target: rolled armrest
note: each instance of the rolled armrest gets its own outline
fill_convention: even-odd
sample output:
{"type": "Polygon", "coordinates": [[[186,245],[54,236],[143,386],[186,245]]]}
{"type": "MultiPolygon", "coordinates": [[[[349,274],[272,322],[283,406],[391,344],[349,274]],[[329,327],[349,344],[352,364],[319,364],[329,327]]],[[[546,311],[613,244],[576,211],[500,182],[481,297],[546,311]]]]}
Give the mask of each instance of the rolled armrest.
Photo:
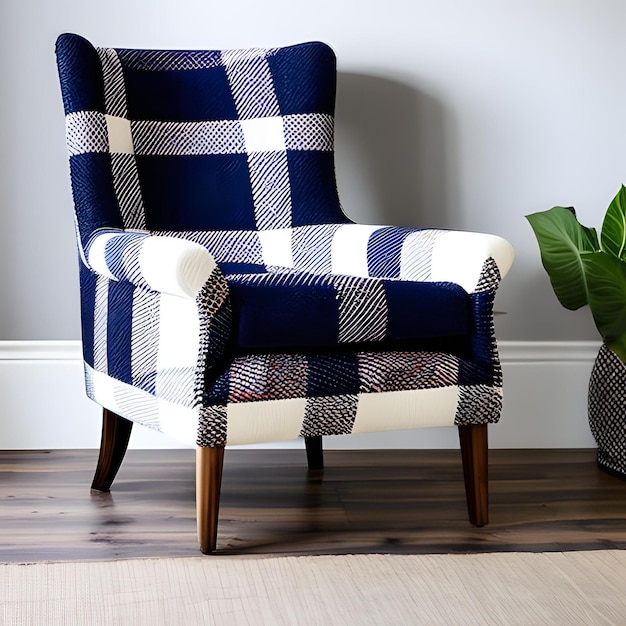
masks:
{"type": "Polygon", "coordinates": [[[495,235],[470,232],[435,229],[422,229],[350,223],[338,226],[301,227],[296,229],[299,246],[297,265],[304,269],[319,268],[319,272],[330,271],[335,274],[416,281],[441,281],[458,283],[469,293],[485,288],[483,275],[487,261],[493,270],[493,262],[497,265],[499,277],[490,277],[488,282],[503,278],[513,263],[514,252],[510,243],[504,239],[495,235]]]}
{"type": "Polygon", "coordinates": [[[496,235],[459,231],[443,231],[434,241],[431,255],[431,270],[430,281],[447,281],[459,284],[469,293],[476,291],[482,276],[485,264],[490,258],[497,264],[501,279],[504,277],[512,265],[514,257],[514,249],[508,241],[496,235]]]}
{"type": "Polygon", "coordinates": [[[115,230],[99,233],[91,240],[87,253],[87,260],[92,270],[112,280],[130,282],[138,286],[163,293],[188,298],[195,299],[217,266],[212,255],[201,244],[175,237],[115,230]]]}

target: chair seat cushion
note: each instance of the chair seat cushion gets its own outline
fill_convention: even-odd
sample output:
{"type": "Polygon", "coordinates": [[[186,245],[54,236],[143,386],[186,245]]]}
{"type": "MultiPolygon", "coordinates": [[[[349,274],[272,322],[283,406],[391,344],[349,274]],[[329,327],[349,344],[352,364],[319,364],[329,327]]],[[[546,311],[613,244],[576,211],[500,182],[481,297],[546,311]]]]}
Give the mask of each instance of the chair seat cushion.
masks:
{"type": "Polygon", "coordinates": [[[256,266],[245,272],[225,274],[231,290],[236,345],[244,349],[273,349],[277,348],[334,347],[344,344],[373,343],[393,343],[425,339],[463,336],[469,333],[471,318],[471,299],[465,290],[457,284],[446,282],[417,282],[372,278],[363,278],[339,275],[320,275],[299,271],[261,272],[256,266]]]}

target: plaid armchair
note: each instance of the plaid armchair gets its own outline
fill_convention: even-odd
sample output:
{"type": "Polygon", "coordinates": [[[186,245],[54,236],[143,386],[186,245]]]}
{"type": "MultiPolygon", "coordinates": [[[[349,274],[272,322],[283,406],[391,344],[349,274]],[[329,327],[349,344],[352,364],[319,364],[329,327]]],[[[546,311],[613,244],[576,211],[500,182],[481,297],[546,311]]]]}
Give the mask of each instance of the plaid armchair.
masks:
{"type": "Polygon", "coordinates": [[[197,498],[200,547],[205,554],[215,549],[224,445],[305,438],[310,468],[322,468],[322,436],[436,426],[459,426],[470,519],[476,526],[487,523],[487,426],[500,418],[502,378],[493,330],[492,307],[496,288],[513,261],[512,246],[497,236],[465,232],[355,224],[342,213],[335,184],[333,138],[336,69],[333,51],[320,42],[282,48],[218,51],[181,51],[96,48],[77,34],[60,35],[56,50],[64,105],[80,264],[83,345],[87,394],[104,408],[103,437],[93,488],[108,491],[124,456],[132,423],[137,422],[197,447],[197,498]]]}

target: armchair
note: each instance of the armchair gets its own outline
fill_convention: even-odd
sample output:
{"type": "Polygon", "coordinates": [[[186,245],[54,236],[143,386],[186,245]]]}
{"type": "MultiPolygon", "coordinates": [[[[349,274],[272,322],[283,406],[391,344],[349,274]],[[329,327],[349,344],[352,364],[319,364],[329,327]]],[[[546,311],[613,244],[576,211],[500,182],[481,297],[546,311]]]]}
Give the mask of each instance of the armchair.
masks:
{"type": "Polygon", "coordinates": [[[492,309],[496,288],[514,260],[511,245],[497,236],[465,232],[354,224],[342,211],[335,184],[333,134],[336,71],[333,51],[320,42],[282,48],[218,51],[181,51],[96,48],[80,36],[64,33],[57,41],[56,52],[64,106],[79,255],[83,349],[87,395],[104,408],[100,455],[92,488],[108,491],[125,454],[132,425],[135,421],[197,447],[197,529],[201,551],[215,550],[224,446],[304,437],[310,469],[323,467],[322,437],[330,435],[456,425],[459,429],[470,523],[487,524],[487,425],[500,419],[502,379],[494,334],[492,309]]]}

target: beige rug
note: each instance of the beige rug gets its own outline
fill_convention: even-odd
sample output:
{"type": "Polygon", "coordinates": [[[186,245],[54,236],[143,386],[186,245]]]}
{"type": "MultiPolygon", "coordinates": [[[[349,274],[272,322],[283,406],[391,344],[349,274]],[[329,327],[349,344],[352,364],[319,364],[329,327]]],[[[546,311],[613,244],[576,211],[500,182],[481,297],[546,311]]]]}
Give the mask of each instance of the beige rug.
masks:
{"type": "Polygon", "coordinates": [[[561,553],[506,553],[471,555],[368,555],[260,558],[214,557],[0,565],[0,622],[3,626],[178,625],[386,625],[551,625],[626,625],[626,552],[616,551],[561,553]]]}

